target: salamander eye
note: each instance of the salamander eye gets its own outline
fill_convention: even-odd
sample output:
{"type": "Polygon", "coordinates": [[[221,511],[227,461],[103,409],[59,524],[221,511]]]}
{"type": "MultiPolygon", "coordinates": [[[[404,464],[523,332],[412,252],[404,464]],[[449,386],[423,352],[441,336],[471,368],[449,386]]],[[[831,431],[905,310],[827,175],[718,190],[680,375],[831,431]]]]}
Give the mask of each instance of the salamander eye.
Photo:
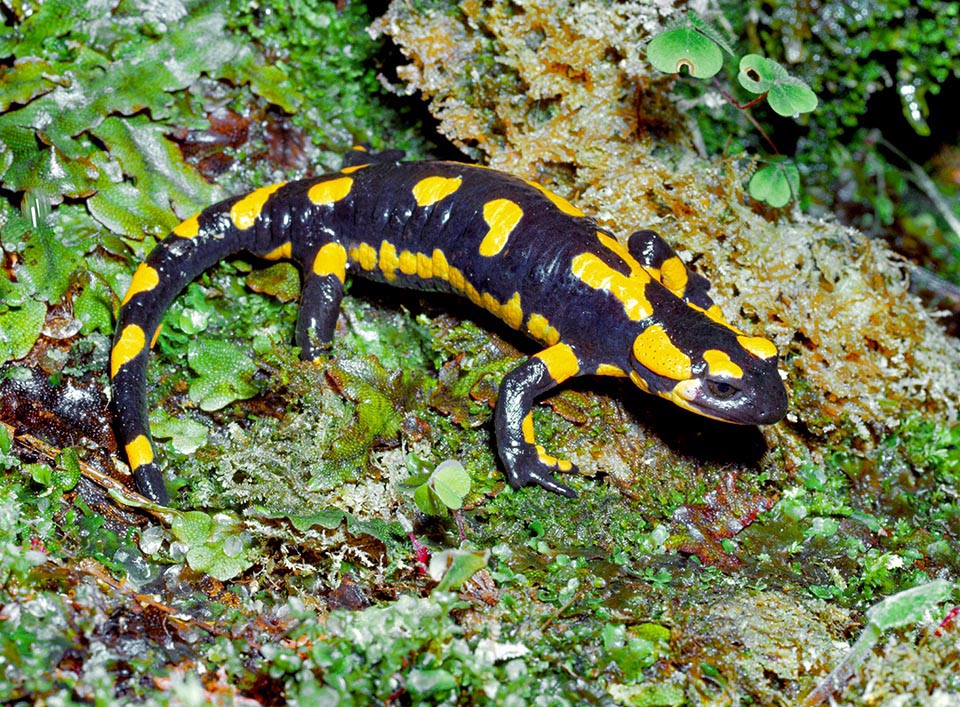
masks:
{"type": "Polygon", "coordinates": [[[729,399],[738,393],[739,389],[733,385],[722,381],[706,380],[707,389],[716,400],[725,400],[729,399]]]}

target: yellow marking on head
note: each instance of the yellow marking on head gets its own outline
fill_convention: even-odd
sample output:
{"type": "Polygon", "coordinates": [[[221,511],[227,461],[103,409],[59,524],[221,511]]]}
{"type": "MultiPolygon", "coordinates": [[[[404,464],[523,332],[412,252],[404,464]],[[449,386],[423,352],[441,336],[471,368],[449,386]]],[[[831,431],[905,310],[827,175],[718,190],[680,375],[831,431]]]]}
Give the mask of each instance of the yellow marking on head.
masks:
{"type": "Polygon", "coordinates": [[[615,270],[594,254],[586,252],[574,257],[571,264],[572,273],[591,288],[608,292],[621,303],[627,316],[633,321],[640,321],[652,315],[653,309],[645,294],[645,287],[650,281],[649,275],[641,271],[628,277],[615,270]]]}
{"type": "Polygon", "coordinates": [[[617,366],[609,364],[602,364],[597,365],[596,375],[602,376],[623,377],[627,376],[626,372],[617,366]]]}
{"type": "Polygon", "coordinates": [[[399,255],[398,264],[401,272],[406,275],[413,275],[417,273],[417,258],[416,254],[407,250],[403,250],[399,255]]]}
{"type": "Polygon", "coordinates": [[[412,192],[418,206],[423,207],[432,205],[455,193],[461,185],[463,177],[453,177],[431,176],[421,180],[413,187],[412,192]]]}
{"type": "Polygon", "coordinates": [[[534,355],[546,365],[549,375],[558,383],[562,382],[575,375],[579,372],[580,368],[579,360],[569,345],[558,343],[534,355]]]}
{"type": "Polygon", "coordinates": [[[389,281],[396,280],[396,271],[399,266],[399,260],[395,246],[386,240],[382,240],[379,252],[379,267],[385,278],[389,281]]]}
{"type": "Polygon", "coordinates": [[[688,283],[689,277],[686,268],[681,259],[676,255],[664,261],[660,267],[661,275],[660,280],[665,287],[679,296],[683,296],[688,283]]]}
{"type": "Polygon", "coordinates": [[[699,379],[692,379],[680,381],[671,390],[657,392],[658,396],[668,400],[679,407],[707,418],[716,419],[723,419],[722,417],[708,413],[693,404],[696,400],[696,397],[700,390],[702,383],[699,379]]]}
{"type": "Polygon", "coordinates": [[[345,174],[351,174],[361,169],[365,168],[369,166],[369,164],[362,164],[360,165],[356,165],[345,167],[340,170],[340,173],[345,174]]]}
{"type": "Polygon", "coordinates": [[[429,279],[433,277],[433,262],[430,256],[419,252],[416,254],[417,262],[417,276],[422,279],[429,279]]]}
{"type": "Polygon", "coordinates": [[[198,219],[199,213],[186,220],[181,223],[172,230],[173,234],[179,237],[186,238],[195,238],[199,233],[199,223],[198,219]]]}
{"type": "Polygon", "coordinates": [[[290,259],[292,255],[292,244],[288,241],[262,256],[265,260],[273,260],[290,259]]]}
{"type": "Polygon", "coordinates": [[[650,392],[649,384],[639,373],[635,371],[630,371],[629,376],[630,380],[640,389],[645,392],[650,392]]]}
{"type": "Polygon", "coordinates": [[[238,201],[231,207],[230,216],[235,227],[240,230],[247,230],[255,224],[261,213],[264,206],[271,195],[283,186],[286,182],[281,182],[276,184],[260,188],[249,194],[238,201]]]}
{"type": "Polygon", "coordinates": [[[637,361],[643,366],[658,375],[677,380],[689,379],[691,375],[691,359],[673,344],[663,327],[659,324],[655,324],[648,327],[634,339],[633,354],[637,361]]]}
{"type": "Polygon", "coordinates": [[[527,180],[527,183],[541,192],[545,196],[564,213],[576,217],[583,217],[584,213],[564,198],[550,191],[535,181],[527,180]]]}
{"type": "Polygon", "coordinates": [[[443,280],[448,280],[450,268],[444,253],[439,249],[434,249],[432,256],[432,269],[435,277],[437,277],[443,280]]]}
{"type": "Polygon", "coordinates": [[[556,328],[550,325],[548,320],[542,315],[538,313],[532,313],[529,318],[526,325],[527,331],[531,336],[550,345],[556,344],[560,338],[559,333],[556,328]]]}
{"type": "Polygon", "coordinates": [[[366,243],[361,243],[357,251],[357,255],[356,259],[363,270],[374,270],[377,266],[377,251],[370,245],[366,243]]]}
{"type": "Polygon", "coordinates": [[[314,274],[321,277],[331,275],[335,275],[341,282],[345,282],[345,273],[347,256],[345,248],[340,243],[330,242],[321,247],[317,253],[312,268],[314,274]]]}
{"type": "Polygon", "coordinates": [[[528,412],[522,422],[521,427],[524,440],[530,444],[535,444],[535,436],[532,412],[528,412]]]}
{"type": "Polygon", "coordinates": [[[130,324],[123,329],[111,352],[111,378],[115,377],[122,366],[131,361],[145,348],[145,335],[143,329],[138,325],[130,324]]]}
{"type": "Polygon", "coordinates": [[[150,344],[151,350],[155,346],[163,327],[162,323],[158,325],[151,339],[150,344]]]}
{"type": "Polygon", "coordinates": [[[523,210],[519,205],[508,199],[495,199],[484,204],[483,211],[483,217],[489,228],[479,247],[479,253],[485,257],[491,257],[500,253],[505,246],[510,235],[523,216],[523,210]]]}
{"type": "Polygon", "coordinates": [[[743,376],[743,371],[741,367],[732,361],[727,353],[722,350],[711,349],[704,352],[703,357],[708,367],[708,371],[710,375],[725,375],[732,378],[738,379],[743,376]]]}
{"type": "Polygon", "coordinates": [[[523,320],[523,311],[521,305],[521,300],[519,292],[515,292],[511,298],[501,306],[499,316],[507,325],[515,329],[519,329],[523,320]]]}
{"type": "Polygon", "coordinates": [[[367,152],[368,150],[366,146],[362,144],[358,144],[351,146],[350,150],[361,152],[367,152]]]}
{"type": "Polygon", "coordinates": [[[750,353],[762,359],[767,359],[777,356],[777,350],[775,345],[771,342],[761,337],[754,337],[741,335],[736,337],[741,346],[750,353]]]}
{"type": "Polygon", "coordinates": [[[154,459],[153,451],[149,440],[145,435],[141,434],[125,445],[125,450],[127,459],[130,465],[131,471],[136,471],[139,467],[152,463],[154,459]]]}
{"type": "Polygon", "coordinates": [[[353,178],[345,176],[320,182],[310,188],[307,193],[308,199],[316,205],[331,205],[343,199],[348,196],[352,188],[354,182],[353,178]]]}
{"type": "Polygon", "coordinates": [[[130,284],[124,297],[121,302],[121,306],[125,305],[136,295],[153,290],[159,283],[159,274],[155,269],[145,263],[141,263],[134,273],[130,284]]]}

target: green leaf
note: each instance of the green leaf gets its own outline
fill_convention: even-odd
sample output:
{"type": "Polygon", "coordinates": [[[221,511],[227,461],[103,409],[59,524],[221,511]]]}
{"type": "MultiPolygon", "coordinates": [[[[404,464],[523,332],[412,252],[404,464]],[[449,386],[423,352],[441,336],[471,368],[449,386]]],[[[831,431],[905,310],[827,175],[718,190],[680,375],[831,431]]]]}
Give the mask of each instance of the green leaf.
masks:
{"type": "Polygon", "coordinates": [[[936,605],[948,599],[954,587],[953,583],[943,580],[935,580],[923,585],[912,588],[886,598],[866,611],[867,619],[881,631],[907,626],[919,621],[935,609],[936,605]]]}
{"type": "Polygon", "coordinates": [[[748,54],[740,60],[738,80],[745,89],[756,94],[767,94],[767,101],[775,112],[782,116],[789,116],[812,111],[818,106],[818,99],[815,93],[801,80],[790,75],[784,67],[777,62],[756,54],[748,54]]]}
{"type": "Polygon", "coordinates": [[[63,449],[56,459],[56,464],[51,479],[51,486],[58,492],[68,491],[74,488],[81,478],[81,472],[78,455],[73,448],[68,447],[63,449]]]}
{"type": "Polygon", "coordinates": [[[654,37],[647,46],[647,58],[656,69],[665,73],[680,73],[685,66],[692,76],[704,79],[714,76],[722,68],[723,58],[721,48],[711,39],[692,26],[684,26],[665,32],[654,37]]]}
{"type": "Polygon", "coordinates": [[[471,486],[471,479],[461,463],[454,460],[446,460],[437,466],[431,477],[429,482],[440,501],[450,510],[457,510],[461,508],[465,496],[469,493],[471,486]]]}
{"type": "Polygon", "coordinates": [[[149,412],[150,429],[155,438],[164,439],[171,438],[174,449],[180,454],[191,454],[207,442],[209,431],[204,425],[188,418],[174,418],[161,408],[155,408],[149,412]]]}
{"type": "Polygon", "coordinates": [[[762,168],[752,175],[748,186],[748,190],[752,198],[767,203],[776,208],[780,208],[784,206],[793,198],[799,195],[800,184],[799,171],[794,163],[781,158],[762,168]]]}
{"type": "Polygon", "coordinates": [[[189,566],[194,570],[207,573],[219,580],[224,581],[235,577],[253,564],[244,534],[244,526],[242,521],[234,515],[226,513],[218,513],[212,516],[199,511],[182,512],[170,511],[172,518],[170,531],[176,539],[187,546],[186,559],[189,566]]]}
{"type": "Polygon", "coordinates": [[[452,549],[436,553],[431,558],[429,569],[429,574],[438,584],[434,591],[440,592],[457,590],[477,572],[487,566],[490,555],[490,549],[481,552],[452,549]]]}
{"type": "Polygon", "coordinates": [[[292,302],[299,298],[301,288],[300,277],[295,267],[290,263],[282,262],[263,269],[252,272],[246,277],[245,282],[252,290],[273,296],[283,302],[292,302]]]}
{"type": "Polygon", "coordinates": [[[250,398],[258,392],[258,388],[252,384],[252,377],[257,369],[256,365],[243,349],[229,341],[208,339],[191,342],[188,351],[188,364],[200,377],[191,383],[188,392],[190,399],[197,403],[202,410],[209,411],[218,410],[237,400],[250,398]]]}
{"type": "Polygon", "coordinates": [[[4,312],[4,307],[0,306],[0,363],[21,359],[27,355],[40,335],[46,316],[46,306],[41,302],[31,299],[27,299],[18,306],[9,306],[4,312]]]}

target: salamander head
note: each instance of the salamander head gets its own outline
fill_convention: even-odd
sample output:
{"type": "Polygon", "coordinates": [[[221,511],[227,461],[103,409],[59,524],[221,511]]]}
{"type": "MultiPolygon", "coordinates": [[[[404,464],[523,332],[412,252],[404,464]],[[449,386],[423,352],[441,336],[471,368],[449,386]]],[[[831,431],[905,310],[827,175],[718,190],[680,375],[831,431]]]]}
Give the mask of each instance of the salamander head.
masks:
{"type": "Polygon", "coordinates": [[[677,323],[668,330],[661,324],[653,324],[642,331],[634,340],[631,359],[633,369],[629,376],[642,389],[672,401],[681,407],[704,416],[732,423],[754,425],[775,423],[785,416],[787,409],[787,393],[778,371],[778,357],[776,347],[766,339],[747,336],[732,328],[703,316],[696,316],[677,323]]]}

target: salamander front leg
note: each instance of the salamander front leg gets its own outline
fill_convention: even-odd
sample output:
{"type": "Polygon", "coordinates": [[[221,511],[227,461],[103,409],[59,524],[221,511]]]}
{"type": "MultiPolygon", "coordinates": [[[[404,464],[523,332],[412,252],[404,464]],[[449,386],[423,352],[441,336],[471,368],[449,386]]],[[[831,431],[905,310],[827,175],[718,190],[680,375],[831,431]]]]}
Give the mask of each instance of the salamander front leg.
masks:
{"type": "Polygon", "coordinates": [[[296,343],[301,349],[302,359],[310,361],[316,360],[331,343],[339,314],[344,291],[346,251],[339,243],[331,242],[320,248],[314,258],[310,271],[305,273],[297,324],[296,329],[296,343]]]}
{"type": "Polygon", "coordinates": [[[533,356],[505,377],[500,387],[495,416],[498,450],[511,486],[517,488],[537,484],[550,491],[568,497],[577,497],[573,490],[557,481],[552,471],[576,472],[576,467],[570,462],[549,456],[541,445],[536,444],[532,416],[532,404],[536,398],[579,372],[581,364],[571,346],[559,343],[533,356]]]}

